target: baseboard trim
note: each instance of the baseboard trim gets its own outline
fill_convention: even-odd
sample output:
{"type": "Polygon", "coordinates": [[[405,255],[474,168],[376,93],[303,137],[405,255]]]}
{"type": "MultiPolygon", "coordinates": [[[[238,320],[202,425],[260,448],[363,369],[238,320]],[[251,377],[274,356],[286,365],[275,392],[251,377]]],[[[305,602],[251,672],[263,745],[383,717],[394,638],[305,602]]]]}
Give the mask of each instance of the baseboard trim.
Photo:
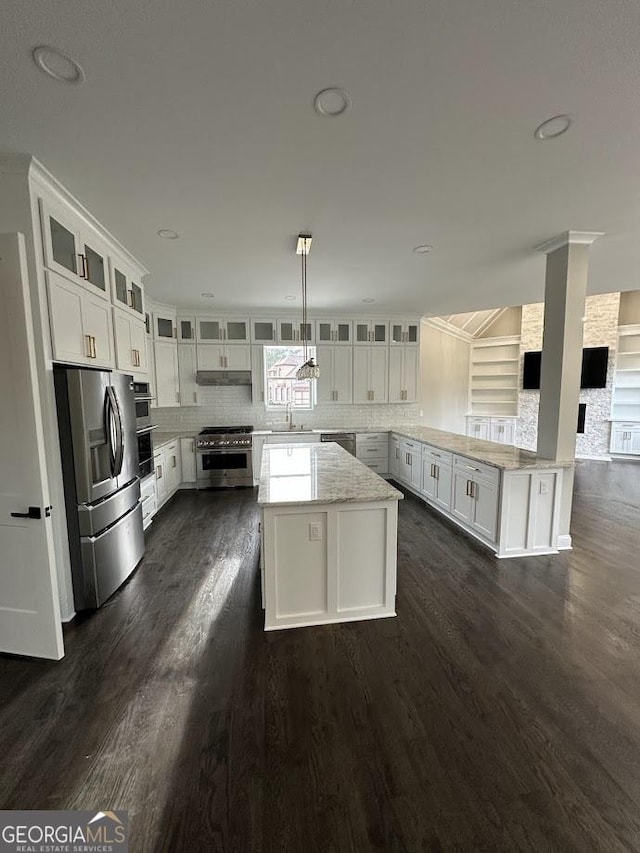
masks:
{"type": "Polygon", "coordinates": [[[565,534],[563,535],[559,535],[557,541],[557,547],[559,551],[564,550],[572,550],[572,538],[570,534],[565,534]]]}
{"type": "Polygon", "coordinates": [[[612,459],[611,455],[594,455],[580,454],[576,454],[575,458],[578,460],[606,461],[611,461],[612,459]]]}

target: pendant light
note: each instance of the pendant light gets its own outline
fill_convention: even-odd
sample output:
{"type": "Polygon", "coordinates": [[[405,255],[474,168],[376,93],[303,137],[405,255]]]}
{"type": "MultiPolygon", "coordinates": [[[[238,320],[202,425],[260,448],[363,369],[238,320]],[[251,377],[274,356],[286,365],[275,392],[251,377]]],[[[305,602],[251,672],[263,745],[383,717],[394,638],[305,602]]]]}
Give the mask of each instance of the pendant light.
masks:
{"type": "Polygon", "coordinates": [[[307,257],[309,253],[312,239],[311,234],[299,234],[298,239],[296,252],[301,255],[302,263],[301,271],[302,293],[302,330],[304,362],[295,375],[298,380],[318,379],[320,374],[320,370],[313,357],[309,357],[308,350],[308,343],[307,328],[308,324],[307,309],[307,257]]]}

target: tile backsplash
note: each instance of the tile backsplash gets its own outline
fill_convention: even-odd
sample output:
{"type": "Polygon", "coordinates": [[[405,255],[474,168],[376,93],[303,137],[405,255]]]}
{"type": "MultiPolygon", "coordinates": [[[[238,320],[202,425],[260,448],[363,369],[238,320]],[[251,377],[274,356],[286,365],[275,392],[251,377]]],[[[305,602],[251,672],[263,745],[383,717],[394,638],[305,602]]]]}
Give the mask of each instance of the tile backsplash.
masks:
{"type": "MultiPolygon", "coordinates": [[[[201,386],[198,391],[201,405],[190,407],[158,408],[153,410],[153,419],[162,431],[196,432],[207,425],[252,425],[257,429],[267,429],[285,425],[285,413],[265,410],[264,405],[253,403],[251,399],[251,388],[246,386],[228,387],[213,387],[201,386]]],[[[294,411],[294,424],[312,428],[334,427],[357,428],[379,427],[385,430],[394,427],[420,424],[419,404],[388,404],[358,405],[320,404],[312,411],[294,411]]]]}

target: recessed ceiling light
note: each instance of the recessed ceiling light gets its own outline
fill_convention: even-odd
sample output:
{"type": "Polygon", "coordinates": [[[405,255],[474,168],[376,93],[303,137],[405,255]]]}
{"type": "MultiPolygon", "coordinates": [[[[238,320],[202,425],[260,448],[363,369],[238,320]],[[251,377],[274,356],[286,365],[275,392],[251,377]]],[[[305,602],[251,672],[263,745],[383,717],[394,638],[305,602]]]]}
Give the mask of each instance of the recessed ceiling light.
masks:
{"type": "Polygon", "coordinates": [[[329,87],[317,93],[314,99],[314,109],[319,115],[327,117],[336,117],[343,114],[351,105],[351,100],[347,91],[341,88],[333,87],[329,87]]]}
{"type": "Polygon", "coordinates": [[[201,297],[210,299],[215,298],[215,295],[213,293],[209,292],[203,292],[202,294],[201,292],[201,297]]]}
{"type": "Polygon", "coordinates": [[[296,299],[296,296],[294,295],[286,295],[284,298],[285,300],[292,301],[296,299]]]}
{"type": "Polygon", "coordinates": [[[427,245],[420,245],[413,248],[413,253],[420,254],[427,254],[431,252],[433,246],[427,245]]]}
{"type": "Polygon", "coordinates": [[[52,78],[65,83],[76,84],[83,82],[85,78],[84,72],[78,63],[70,57],[58,49],[54,47],[46,45],[42,45],[34,48],[32,55],[34,61],[40,70],[52,78]]]}
{"type": "Polygon", "coordinates": [[[374,303],[376,299],[372,298],[365,298],[361,300],[364,303],[374,303]]]}
{"type": "Polygon", "coordinates": [[[534,134],[535,138],[542,141],[556,138],[564,134],[570,127],[572,123],[571,116],[564,114],[560,114],[549,119],[539,125],[534,134]]]}
{"type": "Polygon", "coordinates": [[[174,240],[179,238],[178,233],[172,230],[168,229],[162,229],[157,232],[158,236],[164,239],[174,240]]]}

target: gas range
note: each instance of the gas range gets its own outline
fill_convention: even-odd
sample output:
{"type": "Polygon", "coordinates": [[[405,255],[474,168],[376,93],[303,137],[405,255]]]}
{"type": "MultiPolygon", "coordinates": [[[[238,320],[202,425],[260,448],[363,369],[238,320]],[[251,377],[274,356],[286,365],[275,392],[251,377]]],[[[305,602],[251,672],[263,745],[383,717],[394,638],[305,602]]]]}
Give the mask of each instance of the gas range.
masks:
{"type": "Polygon", "coordinates": [[[204,450],[234,448],[251,448],[253,427],[251,426],[214,426],[212,427],[205,427],[198,435],[195,440],[195,444],[196,450],[204,450]]]}

